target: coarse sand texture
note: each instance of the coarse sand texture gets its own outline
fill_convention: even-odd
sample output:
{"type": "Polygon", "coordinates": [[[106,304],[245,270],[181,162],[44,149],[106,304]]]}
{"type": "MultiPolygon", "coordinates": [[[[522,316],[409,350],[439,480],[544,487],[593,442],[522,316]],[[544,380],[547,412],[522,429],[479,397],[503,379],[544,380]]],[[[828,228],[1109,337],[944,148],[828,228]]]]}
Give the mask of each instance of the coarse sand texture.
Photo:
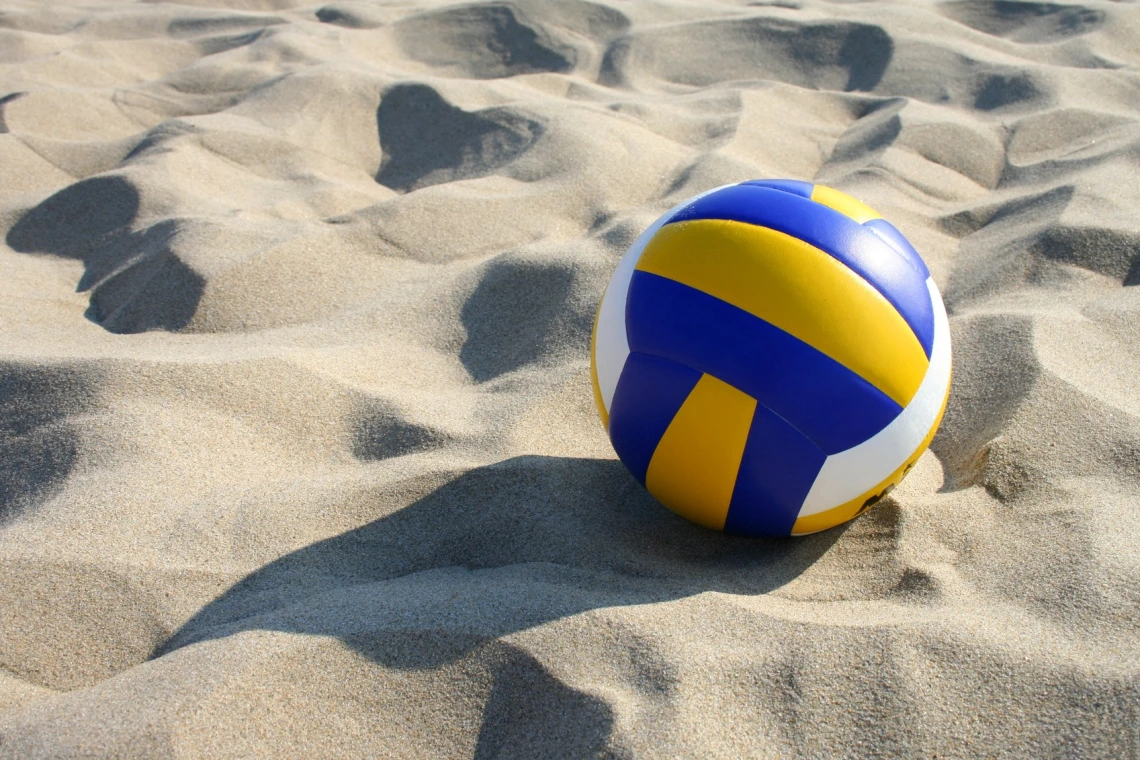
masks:
{"type": "Polygon", "coordinates": [[[0,17],[0,758],[539,758],[1140,757],[1140,2],[661,0],[443,2],[260,0],[5,0],[0,17]],[[791,178],[844,191],[882,213],[920,250],[947,308],[954,376],[942,428],[901,485],[853,522],[794,540],[732,537],[697,526],[661,507],[618,460],[594,409],[588,347],[599,302],[621,256],[654,220],[687,197],[752,178],[791,178]]]}

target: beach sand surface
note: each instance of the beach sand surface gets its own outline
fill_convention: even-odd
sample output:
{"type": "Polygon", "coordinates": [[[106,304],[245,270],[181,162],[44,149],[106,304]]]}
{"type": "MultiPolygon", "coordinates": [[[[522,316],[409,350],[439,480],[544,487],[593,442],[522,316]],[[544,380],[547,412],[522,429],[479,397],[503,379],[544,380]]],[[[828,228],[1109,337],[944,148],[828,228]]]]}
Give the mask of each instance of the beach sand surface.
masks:
{"type": "Polygon", "coordinates": [[[475,757],[1088,757],[1140,757],[1140,5],[1123,2],[877,2],[665,0],[516,0],[476,3],[256,0],[185,0],[181,3],[7,0],[0,20],[0,757],[475,757]],[[920,249],[945,297],[953,336],[954,376],[948,411],[931,449],[892,496],[850,524],[795,541],[732,538],[691,525],[658,505],[618,463],[593,407],[587,350],[596,306],[621,253],[665,208],[712,186],[768,176],[816,180],[855,195],[890,218],[920,249]]]}

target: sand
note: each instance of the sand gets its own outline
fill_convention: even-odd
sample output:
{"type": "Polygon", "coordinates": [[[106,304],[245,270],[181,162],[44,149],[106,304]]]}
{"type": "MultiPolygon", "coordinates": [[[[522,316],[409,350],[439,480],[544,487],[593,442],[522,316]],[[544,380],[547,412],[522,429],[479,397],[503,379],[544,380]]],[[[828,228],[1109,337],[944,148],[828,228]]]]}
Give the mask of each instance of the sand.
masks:
{"type": "Polygon", "coordinates": [[[516,0],[481,4],[187,0],[183,3],[8,0],[0,15],[0,757],[1106,757],[1140,757],[1140,5],[1092,0],[1084,5],[965,0],[925,3],[516,0]],[[617,462],[592,407],[588,341],[596,304],[621,253],[664,208],[714,185],[762,177],[813,179],[859,196],[901,227],[924,255],[947,300],[955,351],[950,409],[931,449],[894,495],[849,525],[799,540],[745,540],[698,529],[657,505],[617,462]]]}

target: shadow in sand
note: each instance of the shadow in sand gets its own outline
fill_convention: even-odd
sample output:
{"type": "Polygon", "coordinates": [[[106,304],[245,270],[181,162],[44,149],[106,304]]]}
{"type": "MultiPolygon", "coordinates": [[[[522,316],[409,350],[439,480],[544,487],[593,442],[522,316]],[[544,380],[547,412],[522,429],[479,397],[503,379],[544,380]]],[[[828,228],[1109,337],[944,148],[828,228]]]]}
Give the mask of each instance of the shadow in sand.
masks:
{"type": "Polygon", "coordinates": [[[752,539],[724,535],[695,526],[660,507],[617,461],[527,456],[471,470],[395,512],[366,525],[295,551],[253,572],[199,612],[153,653],[156,658],[182,647],[251,630],[272,630],[335,637],[370,659],[398,670],[432,670],[460,662],[466,672],[477,668],[489,680],[477,757],[491,757],[507,746],[565,748],[590,755],[603,745],[613,720],[608,706],[594,697],[573,690],[545,671],[541,664],[500,637],[585,611],[606,607],[657,603],[712,591],[758,595],[788,583],[813,564],[844,532],[838,529],[796,540],[752,539]],[[558,739],[558,725],[577,725],[575,736],[558,739]]]}
{"type": "Polygon", "coordinates": [[[9,132],[5,117],[5,106],[9,103],[25,95],[27,92],[13,92],[0,97],[0,134],[9,132]]]}
{"type": "MultiPolygon", "coordinates": [[[[412,58],[433,67],[466,77],[481,79],[505,77],[542,72],[567,72],[574,68],[577,57],[574,47],[557,42],[538,25],[530,23],[520,9],[509,3],[464,4],[415,14],[394,24],[392,30],[401,48],[412,58]]],[[[618,12],[590,8],[585,30],[603,31],[624,19],[618,12]]],[[[571,16],[577,15],[573,4],[562,2],[558,10],[571,16]]]]}
{"type": "Polygon", "coordinates": [[[548,672],[532,657],[516,650],[501,659],[501,665],[495,669],[490,693],[486,699],[473,760],[515,757],[604,757],[606,745],[615,721],[612,709],[604,700],[570,687],[548,672]]]}
{"type": "Polygon", "coordinates": [[[467,112],[446,102],[437,91],[427,85],[409,83],[394,85],[383,94],[376,116],[383,159],[375,181],[399,192],[407,192],[437,184],[485,176],[508,164],[527,151],[543,133],[543,126],[537,121],[503,107],[467,112]]]}
{"type": "Polygon", "coordinates": [[[568,303],[572,295],[575,273],[574,269],[562,262],[536,262],[505,256],[492,261],[461,310],[461,321],[467,333],[458,357],[475,381],[484,382],[542,360],[559,332],[575,331],[579,335],[588,335],[592,322],[567,325],[574,312],[568,303]]]}
{"type": "Polygon", "coordinates": [[[1131,264],[1123,282],[1123,286],[1130,287],[1140,285],[1140,254],[1131,262],[1131,264]]]}
{"type": "Polygon", "coordinates": [[[0,365],[0,524],[51,498],[71,472],[78,455],[78,437],[68,420],[68,416],[88,410],[93,397],[92,380],[83,373],[66,367],[29,367],[16,364],[0,365]]]}
{"type": "Polygon", "coordinates": [[[844,87],[844,91],[871,91],[879,84],[893,56],[894,50],[893,40],[883,28],[874,25],[854,24],[847,30],[838,54],[837,63],[848,71],[848,79],[844,87]]]}
{"type": "Polygon", "coordinates": [[[169,245],[177,230],[177,222],[168,219],[141,231],[132,230],[139,208],[139,194],[125,177],[101,176],[80,181],[58,192],[24,214],[9,231],[5,242],[14,250],[25,253],[46,253],[81,260],[86,268],[77,289],[91,294],[86,316],[112,333],[137,333],[153,329],[178,330],[191,320],[204,291],[204,280],[175,255],[169,245]]]}
{"type": "Polygon", "coordinates": [[[156,652],[156,657],[192,643],[254,629],[282,630],[340,637],[351,642],[389,632],[453,632],[450,644],[431,647],[398,648],[384,654],[371,643],[375,656],[393,668],[430,668],[460,656],[478,643],[593,608],[658,602],[713,590],[741,594],[760,594],[782,586],[811,566],[843,532],[839,529],[793,541],[727,536],[695,526],[663,509],[628,474],[618,461],[526,456],[469,471],[399,511],[361,527],[291,553],[249,575],[193,617],[156,652]]]}

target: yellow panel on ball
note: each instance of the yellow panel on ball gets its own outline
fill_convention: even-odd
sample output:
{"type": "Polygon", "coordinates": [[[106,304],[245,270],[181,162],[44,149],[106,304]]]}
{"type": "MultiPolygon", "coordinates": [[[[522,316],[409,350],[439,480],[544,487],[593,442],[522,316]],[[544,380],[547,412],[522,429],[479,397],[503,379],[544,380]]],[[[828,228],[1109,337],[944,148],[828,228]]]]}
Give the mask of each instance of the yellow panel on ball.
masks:
{"type": "Polygon", "coordinates": [[[846,216],[859,224],[863,224],[868,221],[881,218],[880,214],[871,207],[842,192],[823,185],[816,185],[811,194],[811,200],[833,209],[846,216]]]}
{"type": "Polygon", "coordinates": [[[724,220],[696,220],[667,225],[651,241],[638,261],[637,269],[675,280],[743,309],[798,338],[858,374],[902,406],[909,403],[927,371],[928,359],[913,332],[894,307],[876,290],[833,257],[795,237],[765,227],[724,220]]]}
{"type": "Polygon", "coordinates": [[[655,451],[647,472],[646,487],[663,504],[696,523],[719,530],[724,526],[756,403],[752,398],[706,373],[698,382],[670,424],[655,451]]]}

